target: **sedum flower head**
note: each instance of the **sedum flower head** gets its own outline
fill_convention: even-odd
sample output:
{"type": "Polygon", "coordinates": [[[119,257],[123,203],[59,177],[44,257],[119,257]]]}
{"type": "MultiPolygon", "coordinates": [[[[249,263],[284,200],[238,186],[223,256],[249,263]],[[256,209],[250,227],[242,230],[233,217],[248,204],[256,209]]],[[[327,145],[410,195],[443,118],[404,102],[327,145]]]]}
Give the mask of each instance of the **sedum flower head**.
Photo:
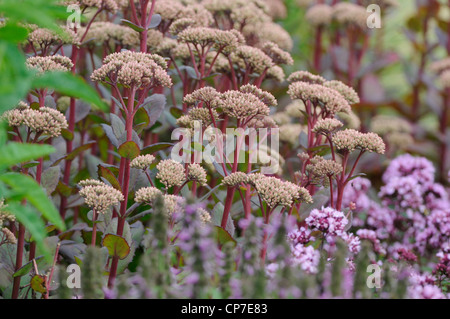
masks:
{"type": "Polygon", "coordinates": [[[196,23],[196,21],[190,18],[182,18],[173,22],[170,27],[169,32],[173,35],[177,35],[192,26],[197,26],[196,23]]]}
{"type": "Polygon", "coordinates": [[[211,214],[209,212],[202,208],[199,208],[197,211],[198,217],[202,224],[206,225],[207,224],[211,223],[211,214]]]}
{"type": "Polygon", "coordinates": [[[332,118],[327,118],[325,119],[321,119],[317,121],[313,129],[314,133],[319,133],[327,135],[328,134],[336,131],[342,127],[343,127],[343,123],[340,121],[336,119],[332,118]]]}
{"type": "Polygon", "coordinates": [[[7,209],[8,204],[7,206],[4,202],[4,198],[0,198],[0,226],[2,226],[3,225],[5,221],[13,222],[16,220],[15,215],[11,214],[7,209]]]}
{"type": "Polygon", "coordinates": [[[13,233],[7,228],[5,227],[1,229],[4,237],[4,239],[3,239],[5,243],[12,244],[14,245],[17,244],[17,240],[13,233]]]}
{"type": "Polygon", "coordinates": [[[342,2],[333,6],[333,18],[339,23],[346,26],[352,26],[363,30],[367,29],[367,19],[369,15],[365,7],[355,4],[347,2],[342,2]]]}
{"type": "Polygon", "coordinates": [[[257,115],[269,115],[269,107],[265,104],[256,96],[254,94],[241,92],[232,90],[233,91],[228,91],[222,94],[221,95],[216,106],[222,109],[224,113],[231,117],[239,119],[245,119],[257,115]]]}
{"type": "Polygon", "coordinates": [[[70,70],[73,66],[72,61],[67,57],[56,55],[54,56],[50,56],[40,57],[42,56],[31,57],[27,59],[27,66],[31,69],[36,69],[39,75],[45,72],[60,71],[65,72],[70,70]]]}
{"type": "Polygon", "coordinates": [[[360,99],[356,91],[352,88],[346,85],[340,81],[332,80],[334,81],[328,81],[323,84],[324,86],[335,90],[341,94],[348,102],[350,104],[356,104],[360,102],[360,99]]]}
{"type": "Polygon", "coordinates": [[[94,7],[99,9],[102,8],[107,11],[109,11],[113,13],[116,13],[120,7],[123,7],[124,1],[125,0],[66,0],[64,4],[76,4],[84,8],[87,7],[94,7]]]}
{"type": "Polygon", "coordinates": [[[326,4],[317,4],[315,5],[310,7],[307,11],[305,17],[309,24],[310,24],[315,27],[320,27],[327,26],[331,23],[333,16],[333,11],[332,7],[326,4]]]}
{"type": "Polygon", "coordinates": [[[384,154],[385,152],[385,144],[383,140],[378,134],[371,132],[367,133],[361,133],[358,140],[357,148],[364,151],[373,152],[380,154],[384,154]]]}
{"type": "Polygon", "coordinates": [[[211,106],[217,100],[220,95],[221,94],[214,89],[215,88],[209,87],[205,87],[194,91],[193,93],[189,94],[184,97],[183,102],[187,104],[189,106],[195,105],[201,102],[205,103],[206,105],[211,106]]]}
{"type": "Polygon", "coordinates": [[[269,207],[273,208],[279,205],[287,207],[291,207],[294,202],[304,202],[308,203],[312,202],[312,198],[306,189],[290,182],[283,181],[275,177],[268,177],[261,174],[250,174],[248,177],[250,182],[254,187],[263,200],[269,207]]]}
{"type": "Polygon", "coordinates": [[[146,187],[140,189],[136,191],[135,196],[135,202],[140,203],[146,203],[152,205],[157,197],[157,196],[162,195],[162,192],[158,189],[154,187],[146,187]]]}
{"type": "Polygon", "coordinates": [[[153,155],[149,154],[145,155],[141,155],[132,160],[130,164],[132,168],[140,169],[145,170],[154,162],[155,158],[153,155]]]}
{"type": "Polygon", "coordinates": [[[279,137],[281,141],[289,143],[293,145],[296,145],[299,141],[299,137],[302,131],[303,131],[303,127],[301,124],[295,123],[286,123],[288,124],[280,125],[279,130],[279,137]]]}
{"type": "Polygon", "coordinates": [[[10,126],[17,126],[26,125],[34,132],[43,134],[50,137],[56,137],[60,135],[62,130],[68,127],[67,121],[64,115],[57,110],[47,107],[42,107],[37,110],[32,109],[25,103],[21,102],[16,109],[5,112],[2,117],[5,118],[10,126]]]}
{"type": "Polygon", "coordinates": [[[395,133],[411,133],[412,129],[411,124],[407,121],[399,117],[384,115],[378,115],[373,117],[371,123],[371,130],[376,133],[382,135],[390,134],[395,133]]]}
{"type": "Polygon", "coordinates": [[[204,168],[200,166],[200,165],[196,163],[188,164],[188,168],[187,179],[193,181],[197,181],[201,186],[205,186],[207,183],[207,174],[204,168]]]}
{"type": "Polygon", "coordinates": [[[234,187],[239,185],[242,183],[244,184],[248,182],[248,176],[246,173],[240,172],[235,172],[223,178],[222,183],[222,184],[227,186],[230,187],[234,187]]]}
{"type": "Polygon", "coordinates": [[[81,197],[85,198],[85,203],[91,208],[98,213],[105,213],[110,207],[115,205],[124,200],[124,198],[121,192],[114,188],[105,184],[101,185],[90,185],[82,187],[79,193],[81,197]]]}
{"type": "Polygon", "coordinates": [[[333,115],[339,112],[343,112],[347,113],[351,111],[351,107],[345,98],[339,93],[335,90],[316,84],[311,84],[304,82],[295,82],[290,84],[288,92],[292,99],[299,99],[303,101],[303,102],[310,101],[315,105],[324,108],[325,111],[331,115],[333,115]]]}
{"type": "Polygon", "coordinates": [[[343,169],[342,165],[333,160],[327,160],[320,156],[315,156],[306,167],[306,169],[313,184],[322,185],[328,187],[330,182],[330,178],[337,175],[341,173],[343,169]]]}
{"type": "Polygon", "coordinates": [[[345,130],[336,132],[334,136],[332,138],[333,143],[338,151],[345,152],[345,151],[350,152],[352,152],[356,149],[357,145],[357,141],[361,133],[355,130],[351,129],[347,129],[345,130]]]}
{"type": "Polygon", "coordinates": [[[324,78],[319,75],[315,75],[309,72],[305,71],[299,71],[292,73],[288,78],[288,82],[292,83],[297,82],[305,82],[311,84],[323,84],[327,81],[324,78]]]}
{"type": "Polygon", "coordinates": [[[102,186],[106,184],[98,180],[92,179],[85,179],[87,180],[83,180],[78,183],[81,187],[92,186],[102,186]]]}
{"type": "Polygon", "coordinates": [[[430,67],[432,71],[438,74],[450,69],[450,57],[447,57],[447,58],[433,62],[430,67]]]}
{"type": "Polygon", "coordinates": [[[384,154],[385,150],[385,145],[383,141],[380,136],[375,133],[362,133],[352,129],[348,129],[338,132],[331,138],[336,147],[337,151],[346,151],[351,152],[357,149],[362,151],[375,152],[379,154],[384,154]]]}
{"type": "Polygon", "coordinates": [[[156,177],[168,188],[175,186],[180,186],[185,180],[185,170],[182,164],[171,159],[167,159],[160,162],[156,167],[158,171],[156,177]]]}
{"type": "Polygon", "coordinates": [[[47,107],[42,107],[38,110],[28,109],[22,111],[23,117],[23,124],[27,126],[32,130],[43,134],[52,137],[56,137],[60,135],[62,130],[67,128],[68,126],[67,120],[63,114],[57,110],[47,107]]]}
{"type": "Polygon", "coordinates": [[[275,65],[268,69],[266,76],[267,79],[273,79],[278,82],[283,82],[285,79],[285,74],[282,68],[278,66],[275,65]]]}
{"type": "Polygon", "coordinates": [[[240,87],[240,91],[244,93],[248,93],[252,94],[257,97],[266,105],[270,107],[277,106],[278,103],[274,96],[270,93],[266,91],[264,91],[257,87],[253,85],[249,84],[240,87]]]}
{"type": "Polygon", "coordinates": [[[180,210],[181,210],[182,205],[184,202],[185,201],[184,198],[176,195],[164,195],[164,204],[167,210],[168,215],[169,217],[173,215],[172,214],[180,210]]]}
{"type": "Polygon", "coordinates": [[[256,73],[261,74],[267,69],[274,65],[272,59],[266,54],[261,50],[257,48],[245,45],[241,45],[233,52],[231,56],[232,60],[236,62],[236,63],[244,68],[248,67],[256,73]]]}
{"type": "Polygon", "coordinates": [[[450,88],[450,69],[447,70],[443,72],[442,73],[439,78],[440,83],[441,83],[444,88],[450,88]]]}
{"type": "Polygon", "coordinates": [[[161,56],[155,54],[127,51],[109,54],[104,60],[104,65],[92,73],[91,78],[94,81],[112,83],[117,83],[129,87],[152,87],[159,86],[172,87],[172,81],[170,77],[166,72],[167,64],[161,56]]]}
{"type": "Polygon", "coordinates": [[[272,42],[268,42],[264,44],[262,48],[263,52],[267,54],[272,60],[276,65],[283,65],[281,64],[289,65],[293,65],[294,61],[291,55],[287,52],[283,50],[276,44],[272,42]]]}

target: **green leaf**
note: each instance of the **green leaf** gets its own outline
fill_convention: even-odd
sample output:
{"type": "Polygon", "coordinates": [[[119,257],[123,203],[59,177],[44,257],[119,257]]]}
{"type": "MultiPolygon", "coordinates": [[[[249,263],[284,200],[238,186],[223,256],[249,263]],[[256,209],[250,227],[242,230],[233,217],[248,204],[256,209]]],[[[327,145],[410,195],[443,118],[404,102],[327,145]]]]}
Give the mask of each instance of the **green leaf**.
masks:
{"type": "Polygon", "coordinates": [[[117,257],[122,260],[126,258],[130,252],[130,247],[127,242],[123,237],[113,234],[108,234],[103,238],[102,245],[102,246],[107,248],[110,256],[113,257],[117,257]]]}
{"type": "Polygon", "coordinates": [[[7,110],[12,108],[26,95],[29,90],[34,73],[27,68],[25,62],[25,58],[23,54],[14,43],[0,42],[0,102],[0,114],[7,110]]]}
{"type": "Polygon", "coordinates": [[[1,28],[0,36],[0,40],[8,41],[17,43],[26,40],[28,33],[27,29],[23,27],[17,25],[13,25],[7,24],[7,25],[1,28]]]}
{"type": "Polygon", "coordinates": [[[108,181],[113,187],[120,191],[122,191],[120,184],[114,174],[107,168],[101,165],[98,165],[98,174],[99,178],[102,177],[108,181]]]}
{"type": "Polygon", "coordinates": [[[135,158],[140,155],[140,150],[138,145],[133,141],[128,141],[119,146],[118,151],[119,154],[124,158],[131,160],[135,158]]]}
{"type": "Polygon", "coordinates": [[[11,187],[12,189],[20,195],[21,199],[26,199],[41,212],[43,216],[61,230],[65,230],[65,225],[58,211],[49,199],[44,191],[35,180],[28,176],[17,173],[8,173],[0,176],[0,180],[11,187]]]}
{"type": "Polygon", "coordinates": [[[79,98],[96,106],[103,111],[108,111],[108,106],[100,97],[96,91],[86,83],[83,79],[68,72],[49,72],[42,75],[38,76],[33,80],[32,85],[35,88],[50,88],[68,96],[79,98]]]}
{"type": "Polygon", "coordinates": [[[124,19],[121,19],[122,24],[123,24],[131,28],[135,31],[140,33],[140,32],[144,31],[144,28],[141,27],[128,20],[124,19]]]}
{"type": "Polygon", "coordinates": [[[237,242],[236,241],[226,230],[219,226],[215,226],[215,235],[217,240],[220,245],[223,245],[229,242],[231,242],[235,245],[232,246],[236,246],[237,242]]]}
{"type": "MultiPolygon", "coordinates": [[[[13,275],[13,277],[18,277],[26,275],[30,272],[33,267],[33,260],[31,260],[16,271],[13,275]]],[[[44,260],[42,255],[34,259],[35,260],[37,265],[42,264],[40,263],[44,260]]]]}
{"type": "Polygon", "coordinates": [[[49,167],[49,168],[45,170],[42,174],[41,184],[43,188],[47,191],[47,195],[51,196],[50,195],[56,188],[59,182],[60,177],[61,173],[60,167],[49,167]]]}
{"type": "Polygon", "coordinates": [[[44,254],[45,259],[51,262],[52,258],[51,253],[49,249],[46,245],[44,241],[47,235],[46,231],[45,226],[42,220],[34,209],[28,205],[23,205],[17,202],[13,202],[9,201],[7,208],[10,213],[14,215],[19,222],[28,230],[33,237],[37,244],[39,248],[44,254]]]}
{"type": "Polygon", "coordinates": [[[170,114],[176,119],[177,119],[184,115],[183,111],[180,109],[176,107],[171,107],[170,110],[170,114]]]}
{"type": "Polygon", "coordinates": [[[49,145],[28,144],[24,143],[19,143],[11,142],[1,147],[0,151],[2,155],[0,158],[0,167],[10,167],[10,166],[29,161],[48,155],[55,152],[55,148],[49,145]]]}
{"type": "Polygon", "coordinates": [[[47,292],[45,285],[45,277],[44,277],[40,275],[36,275],[30,280],[31,287],[34,291],[39,292],[43,294],[47,292]]]}

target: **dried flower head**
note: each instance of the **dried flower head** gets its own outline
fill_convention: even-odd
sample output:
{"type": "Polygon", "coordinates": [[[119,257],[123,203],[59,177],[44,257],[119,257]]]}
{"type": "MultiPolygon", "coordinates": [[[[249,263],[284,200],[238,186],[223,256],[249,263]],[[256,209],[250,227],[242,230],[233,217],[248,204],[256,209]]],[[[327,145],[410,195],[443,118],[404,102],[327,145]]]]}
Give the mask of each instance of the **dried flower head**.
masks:
{"type": "Polygon", "coordinates": [[[185,170],[182,164],[171,159],[167,159],[160,162],[156,167],[158,171],[156,177],[168,188],[174,186],[178,186],[182,185],[185,180],[185,170]]]}
{"type": "Polygon", "coordinates": [[[85,199],[85,203],[97,213],[105,213],[110,207],[115,205],[124,200],[124,198],[121,192],[114,188],[105,184],[101,185],[90,185],[82,187],[79,192],[80,196],[85,199]]]}
{"type": "Polygon", "coordinates": [[[131,161],[130,166],[133,168],[145,170],[154,162],[155,158],[153,155],[149,154],[145,155],[141,155],[137,157],[131,161]]]}

